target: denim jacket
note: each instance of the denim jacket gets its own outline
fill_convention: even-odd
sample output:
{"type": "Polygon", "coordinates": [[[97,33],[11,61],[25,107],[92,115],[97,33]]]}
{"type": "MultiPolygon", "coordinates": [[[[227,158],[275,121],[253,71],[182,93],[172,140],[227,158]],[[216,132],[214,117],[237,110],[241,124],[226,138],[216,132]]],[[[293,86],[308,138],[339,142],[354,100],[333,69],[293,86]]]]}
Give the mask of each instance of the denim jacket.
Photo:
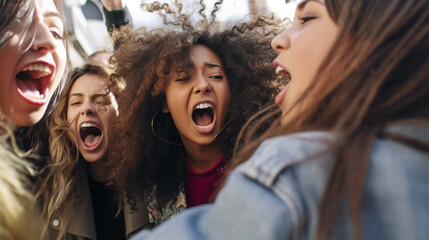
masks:
{"type": "MultiPolygon", "coordinates": [[[[318,220],[318,207],[335,158],[334,151],[325,151],[335,136],[327,132],[305,132],[266,140],[248,161],[237,168],[230,176],[227,183],[219,194],[214,204],[200,206],[188,210],[151,231],[146,230],[136,234],[134,240],[143,239],[173,239],[177,240],[208,239],[314,239],[318,220]]],[[[373,147],[365,184],[361,214],[362,239],[429,239],[429,154],[391,140],[377,139],[373,147]]],[[[353,233],[350,216],[346,201],[340,206],[333,224],[331,239],[352,239],[353,233]]],[[[429,142],[429,128],[401,126],[388,129],[388,131],[397,131],[408,136],[429,142]]]]}

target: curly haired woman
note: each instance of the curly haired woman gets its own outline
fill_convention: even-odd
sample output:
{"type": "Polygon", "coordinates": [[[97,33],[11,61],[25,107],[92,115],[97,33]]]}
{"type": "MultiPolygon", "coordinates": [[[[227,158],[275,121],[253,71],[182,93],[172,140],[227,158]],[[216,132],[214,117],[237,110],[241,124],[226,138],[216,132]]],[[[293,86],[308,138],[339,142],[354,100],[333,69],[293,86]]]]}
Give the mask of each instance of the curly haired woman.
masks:
{"type": "MultiPolygon", "coordinates": [[[[148,10],[153,12],[165,10],[165,19],[175,15],[173,27],[148,31],[143,29],[134,30],[127,28],[116,34],[116,38],[123,40],[114,54],[118,74],[124,78],[127,84],[123,97],[119,102],[120,108],[124,110],[115,128],[111,156],[115,171],[114,180],[125,193],[132,206],[141,199],[147,202],[150,221],[156,225],[186,208],[211,202],[222,179],[224,169],[228,167],[234,143],[243,124],[254,113],[272,100],[281,84],[281,80],[270,68],[276,53],[269,47],[269,42],[275,33],[279,32],[280,21],[273,17],[259,20],[251,24],[237,24],[224,30],[215,20],[208,22],[204,14],[202,20],[194,27],[180,9],[176,13],[171,6],[154,3],[147,6],[148,10]]],[[[210,15],[215,16],[217,8],[210,15]]]]}

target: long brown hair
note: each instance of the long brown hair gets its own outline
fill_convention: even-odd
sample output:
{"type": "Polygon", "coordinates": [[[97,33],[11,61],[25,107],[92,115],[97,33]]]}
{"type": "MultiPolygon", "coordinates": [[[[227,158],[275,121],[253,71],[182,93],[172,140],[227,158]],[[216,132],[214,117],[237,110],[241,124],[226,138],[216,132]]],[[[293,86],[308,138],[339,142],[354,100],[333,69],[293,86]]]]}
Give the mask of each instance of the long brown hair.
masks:
{"type": "Polygon", "coordinates": [[[251,134],[243,134],[242,144],[237,145],[235,165],[247,160],[263,140],[271,137],[298,132],[316,130],[326,130],[343,133],[332,146],[337,151],[336,160],[320,204],[319,221],[317,238],[323,239],[328,238],[335,213],[340,202],[346,196],[349,201],[354,237],[358,239],[361,237],[360,210],[367,168],[373,143],[376,138],[386,138],[401,142],[424,151],[429,151],[429,144],[397,135],[387,134],[384,130],[388,125],[418,122],[418,124],[429,125],[429,59],[426,55],[429,51],[429,0],[382,0],[366,1],[344,0],[326,0],[326,6],[331,17],[338,26],[339,35],[333,48],[323,62],[310,87],[300,96],[295,106],[304,103],[307,108],[300,111],[286,126],[281,126],[280,119],[275,117],[280,111],[275,109],[273,114],[259,114],[260,121],[248,130],[251,134]],[[267,119],[274,119],[272,126],[255,141],[258,126],[266,125],[267,119]]]}
{"type": "Polygon", "coordinates": [[[43,198],[42,213],[48,222],[55,211],[58,211],[61,223],[58,239],[64,236],[66,231],[68,216],[70,216],[69,207],[73,204],[77,192],[81,191],[78,187],[78,171],[83,171],[86,167],[85,163],[79,160],[79,152],[77,148],[77,140],[69,129],[70,125],[67,119],[67,114],[69,95],[72,87],[77,79],[86,74],[92,74],[100,77],[105,81],[109,91],[118,97],[124,86],[121,78],[113,78],[114,74],[112,69],[105,65],[100,63],[89,61],[81,68],[75,68],[72,72],[65,88],[60,98],[58,106],[49,119],[50,139],[50,164],[45,167],[39,182],[40,191],[37,194],[43,198]]]}

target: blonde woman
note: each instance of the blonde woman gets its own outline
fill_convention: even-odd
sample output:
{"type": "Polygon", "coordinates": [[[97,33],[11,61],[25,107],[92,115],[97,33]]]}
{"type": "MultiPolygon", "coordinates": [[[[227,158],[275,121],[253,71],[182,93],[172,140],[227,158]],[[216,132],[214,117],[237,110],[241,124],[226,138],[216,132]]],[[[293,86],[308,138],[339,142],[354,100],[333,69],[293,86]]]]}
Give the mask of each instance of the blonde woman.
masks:
{"type": "Polygon", "coordinates": [[[47,173],[43,187],[45,191],[43,197],[50,200],[44,204],[45,215],[50,219],[51,230],[56,231],[58,239],[64,237],[74,239],[126,239],[126,235],[136,230],[129,222],[125,229],[125,217],[131,219],[138,214],[130,216],[128,213],[118,212],[118,207],[115,190],[106,184],[111,172],[106,163],[106,157],[110,128],[119,113],[116,101],[124,85],[121,79],[114,76],[111,68],[104,64],[90,61],[81,68],[74,69],[67,85],[53,114],[49,124],[51,130],[50,135],[51,142],[50,147],[51,159],[53,166],[47,173]]]}

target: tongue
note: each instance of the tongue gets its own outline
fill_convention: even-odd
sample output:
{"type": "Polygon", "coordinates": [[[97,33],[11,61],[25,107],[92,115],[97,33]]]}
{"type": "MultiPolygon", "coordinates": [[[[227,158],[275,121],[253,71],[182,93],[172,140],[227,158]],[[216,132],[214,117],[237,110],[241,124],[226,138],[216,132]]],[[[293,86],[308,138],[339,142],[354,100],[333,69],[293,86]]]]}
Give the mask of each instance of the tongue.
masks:
{"type": "Polygon", "coordinates": [[[196,114],[195,119],[194,119],[197,125],[202,126],[206,126],[210,124],[213,120],[211,114],[207,113],[203,113],[201,114],[196,114]]]}
{"type": "Polygon", "coordinates": [[[99,143],[101,136],[102,135],[91,135],[91,134],[87,136],[86,137],[84,142],[86,146],[90,147],[95,145],[99,143]]]}
{"type": "Polygon", "coordinates": [[[38,94],[39,96],[40,92],[40,90],[39,92],[37,81],[29,79],[24,80],[18,79],[17,80],[17,85],[21,92],[26,93],[38,94]]]}

